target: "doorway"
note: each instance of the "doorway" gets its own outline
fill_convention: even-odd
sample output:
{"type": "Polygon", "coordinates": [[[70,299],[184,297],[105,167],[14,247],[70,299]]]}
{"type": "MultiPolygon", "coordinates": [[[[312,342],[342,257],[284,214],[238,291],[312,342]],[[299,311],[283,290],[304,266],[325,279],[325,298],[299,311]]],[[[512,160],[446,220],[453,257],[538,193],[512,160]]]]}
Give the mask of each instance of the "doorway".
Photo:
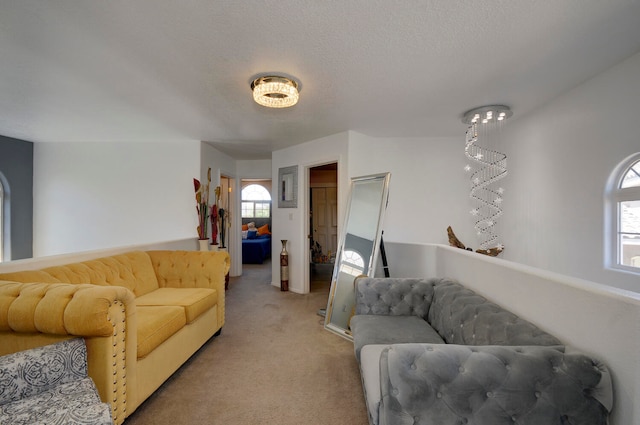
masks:
{"type": "Polygon", "coordinates": [[[238,216],[239,204],[238,198],[236,194],[237,189],[236,184],[236,179],[230,175],[220,174],[219,181],[220,192],[217,206],[218,210],[218,234],[217,238],[218,244],[218,249],[227,251],[231,258],[230,276],[240,276],[243,270],[236,260],[240,258],[241,253],[238,241],[240,237],[240,232],[239,227],[235,221],[238,216]]]}
{"type": "Polygon", "coordinates": [[[309,245],[310,251],[309,284],[310,292],[329,292],[337,248],[338,220],[338,187],[337,162],[309,168],[309,209],[308,213],[309,221],[309,245]]]}

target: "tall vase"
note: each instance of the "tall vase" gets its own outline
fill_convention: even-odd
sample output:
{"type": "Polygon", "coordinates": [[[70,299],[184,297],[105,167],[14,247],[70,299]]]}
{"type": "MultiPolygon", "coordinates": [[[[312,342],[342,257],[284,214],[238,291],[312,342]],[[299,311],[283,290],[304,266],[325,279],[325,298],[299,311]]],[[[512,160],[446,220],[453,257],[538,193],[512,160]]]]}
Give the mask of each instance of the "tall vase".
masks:
{"type": "Polygon", "coordinates": [[[199,245],[199,250],[202,251],[209,251],[209,240],[207,239],[198,239],[199,245]]]}
{"type": "Polygon", "coordinates": [[[289,291],[289,281],[288,258],[288,252],[286,247],[288,240],[281,240],[282,244],[282,250],[280,254],[280,263],[281,285],[281,291],[289,291]]]}

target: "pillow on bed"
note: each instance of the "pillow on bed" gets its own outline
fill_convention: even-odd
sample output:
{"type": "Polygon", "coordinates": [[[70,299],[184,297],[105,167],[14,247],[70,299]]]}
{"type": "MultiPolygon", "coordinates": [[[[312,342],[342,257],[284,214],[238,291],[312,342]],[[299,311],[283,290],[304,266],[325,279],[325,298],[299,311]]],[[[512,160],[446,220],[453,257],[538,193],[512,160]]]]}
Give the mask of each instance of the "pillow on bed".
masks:
{"type": "Polygon", "coordinates": [[[242,230],[242,239],[247,239],[248,237],[248,230],[242,230]]]}
{"type": "Polygon", "coordinates": [[[270,238],[271,234],[270,233],[268,234],[259,234],[257,235],[257,239],[266,239],[270,238]]]}
{"type": "Polygon", "coordinates": [[[248,239],[256,239],[257,237],[257,230],[248,230],[247,240],[248,239]]]}
{"type": "Polygon", "coordinates": [[[257,229],[258,235],[262,235],[264,234],[268,235],[272,234],[270,233],[268,224],[265,224],[257,229]]]}
{"type": "Polygon", "coordinates": [[[242,231],[246,231],[248,230],[248,226],[247,224],[243,224],[241,229],[242,231]]]}

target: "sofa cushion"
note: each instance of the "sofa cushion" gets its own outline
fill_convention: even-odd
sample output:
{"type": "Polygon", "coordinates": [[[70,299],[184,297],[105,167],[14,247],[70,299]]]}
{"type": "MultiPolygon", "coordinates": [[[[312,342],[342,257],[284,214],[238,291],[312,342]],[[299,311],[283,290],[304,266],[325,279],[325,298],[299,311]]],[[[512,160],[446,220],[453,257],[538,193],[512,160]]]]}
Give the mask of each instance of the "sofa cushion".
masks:
{"type": "Polygon", "coordinates": [[[443,339],[438,334],[427,322],[416,316],[389,316],[367,315],[356,315],[351,320],[350,324],[354,338],[354,348],[357,360],[360,360],[360,352],[363,347],[370,344],[382,344],[411,343],[421,342],[426,343],[444,343],[443,339]]]}
{"type": "Polygon", "coordinates": [[[534,325],[499,306],[454,281],[443,279],[434,286],[434,296],[428,316],[429,322],[445,340],[447,344],[476,345],[562,345],[558,339],[538,328],[534,325]]]}
{"type": "Polygon", "coordinates": [[[180,306],[137,306],[137,313],[138,330],[137,337],[137,358],[143,358],[170,337],[186,325],[186,318],[185,309],[180,306]]]}
{"type": "Polygon", "coordinates": [[[187,324],[198,318],[203,313],[216,305],[218,300],[217,291],[213,289],[199,288],[160,288],[152,292],[136,298],[136,306],[182,306],[185,310],[187,324]]]}
{"type": "Polygon", "coordinates": [[[379,424],[379,407],[381,400],[380,377],[380,357],[382,352],[390,347],[390,345],[382,344],[371,344],[363,347],[360,354],[360,369],[365,399],[369,417],[370,424],[379,424]]]}
{"type": "Polygon", "coordinates": [[[379,411],[380,423],[425,425],[429,424],[540,424],[559,425],[564,424],[599,425],[608,423],[608,414],[611,409],[612,386],[608,369],[599,361],[577,353],[565,354],[563,350],[550,347],[465,346],[452,344],[398,344],[383,350],[380,356],[380,380],[382,400],[379,411]]]}

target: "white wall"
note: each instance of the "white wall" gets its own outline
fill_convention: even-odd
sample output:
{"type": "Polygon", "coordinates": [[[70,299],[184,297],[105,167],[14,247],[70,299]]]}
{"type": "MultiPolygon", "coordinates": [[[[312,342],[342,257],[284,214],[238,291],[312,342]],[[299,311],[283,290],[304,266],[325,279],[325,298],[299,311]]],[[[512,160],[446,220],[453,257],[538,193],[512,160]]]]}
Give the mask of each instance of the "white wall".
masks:
{"type": "MultiPolygon", "coordinates": [[[[638,276],[604,269],[604,232],[603,193],[609,174],[618,163],[640,149],[636,120],[640,105],[640,53],[557,98],[528,116],[519,116],[516,104],[513,117],[506,123],[501,149],[508,154],[509,174],[505,180],[504,212],[499,225],[506,249],[500,258],[640,292],[638,276]]],[[[205,177],[208,165],[214,170],[214,179],[223,174],[237,178],[266,173],[269,161],[254,164],[235,160],[200,141],[153,145],[122,143],[83,144],[79,143],[37,144],[35,149],[34,202],[34,255],[45,255],[185,237],[196,234],[192,187],[183,188],[195,176],[205,177]],[[155,204],[175,192],[180,192],[160,208],[155,204]]],[[[274,242],[273,283],[279,285],[278,255],[281,239],[288,239],[291,256],[291,291],[305,292],[307,261],[305,167],[339,160],[339,220],[342,224],[349,177],[391,171],[389,204],[384,225],[385,241],[447,243],[446,227],[451,225],[465,245],[477,246],[469,212],[467,175],[462,171],[465,126],[461,122],[460,137],[376,138],[349,131],[274,152],[271,164],[271,177],[277,181],[278,168],[298,164],[298,209],[273,209],[274,242]]]]}
{"type": "Polygon", "coordinates": [[[305,222],[305,210],[300,202],[300,197],[307,195],[301,190],[304,182],[303,169],[312,162],[317,163],[327,162],[338,156],[349,161],[339,163],[339,233],[342,228],[350,178],[391,171],[389,202],[383,226],[385,241],[448,243],[446,229],[450,224],[462,240],[467,240],[468,245],[475,246],[475,237],[468,207],[468,177],[462,169],[466,163],[464,152],[464,133],[467,127],[461,123],[461,136],[454,138],[377,138],[354,132],[342,133],[275,152],[273,156],[273,179],[277,182],[278,168],[299,164],[299,207],[295,209],[279,209],[274,201],[273,227],[275,232],[273,247],[272,280],[274,285],[279,286],[280,271],[277,254],[281,249],[280,239],[289,239],[288,246],[290,254],[290,290],[305,293],[305,287],[299,286],[307,274],[305,252],[307,245],[305,222]]]}
{"type": "MultiPolygon", "coordinates": [[[[506,190],[503,203],[504,213],[498,224],[499,233],[506,247],[500,258],[633,291],[640,292],[640,280],[637,275],[604,269],[604,191],[609,175],[617,164],[635,152],[640,152],[640,134],[637,129],[637,117],[640,110],[640,53],[557,98],[528,116],[519,117],[514,104],[514,116],[506,122],[498,146],[508,157],[508,176],[501,182],[506,190]]],[[[450,224],[462,242],[476,249],[478,244],[470,216],[468,175],[462,169],[466,162],[463,151],[465,126],[461,123],[460,138],[378,138],[352,133],[349,142],[349,176],[363,175],[386,171],[391,171],[390,195],[384,228],[384,240],[411,243],[447,243],[446,228],[450,224]]]]}
{"type": "Polygon", "coordinates": [[[110,143],[36,143],[34,147],[34,256],[36,257],[106,248],[196,237],[197,216],[194,212],[193,184],[191,179],[200,173],[200,141],[184,141],[151,144],[118,142],[110,143]]]}
{"type": "Polygon", "coordinates": [[[503,149],[508,155],[509,176],[505,180],[506,191],[504,204],[503,231],[506,247],[503,258],[557,272],[640,292],[640,280],[638,276],[604,269],[604,216],[603,197],[607,180],[616,165],[633,153],[640,152],[640,133],[637,128],[640,108],[640,53],[632,57],[561,96],[529,116],[518,117],[516,111],[505,127],[503,149]]]}
{"type": "Polygon", "coordinates": [[[271,158],[266,160],[237,160],[237,172],[240,179],[272,179],[272,162],[271,158]]]}
{"type": "Polygon", "coordinates": [[[213,189],[220,184],[220,175],[223,175],[235,178],[237,174],[237,167],[236,160],[209,145],[203,142],[201,145],[200,159],[201,163],[201,181],[206,181],[208,167],[212,168],[212,178],[210,196],[210,202],[214,202],[214,196],[213,189]]]}
{"type": "MultiPolygon", "coordinates": [[[[238,176],[237,165],[237,161],[231,157],[214,148],[210,144],[202,143],[200,156],[201,166],[201,181],[206,182],[208,168],[212,169],[212,179],[210,189],[210,197],[209,201],[211,206],[215,201],[215,188],[221,184],[220,176],[224,176],[233,179],[233,185],[231,188],[234,194],[240,194],[240,182],[238,176]]],[[[240,215],[240,201],[239,196],[232,196],[232,200],[233,204],[230,209],[230,225],[226,239],[226,243],[231,260],[230,276],[238,276],[242,274],[241,248],[241,233],[239,227],[234,224],[241,222],[240,215]]]]}
{"type": "MultiPolygon", "coordinates": [[[[282,248],[281,239],[289,240],[287,246],[289,253],[289,291],[306,294],[309,290],[309,260],[308,225],[307,214],[309,202],[309,196],[304,187],[308,187],[308,168],[324,163],[338,162],[338,218],[339,230],[342,226],[346,196],[349,182],[346,171],[347,163],[347,148],[350,133],[344,132],[274,152],[272,158],[272,177],[274,183],[278,180],[278,168],[298,165],[298,208],[278,208],[276,189],[272,190],[272,197],[274,201],[272,217],[273,236],[272,243],[272,285],[280,287],[280,277],[279,254],[282,248]]],[[[280,186],[273,184],[274,189],[280,186]]]]}
{"type": "Polygon", "coordinates": [[[464,133],[467,127],[461,122],[459,138],[375,138],[352,132],[349,141],[349,176],[354,177],[386,172],[391,172],[389,191],[389,200],[383,227],[384,232],[383,239],[408,243],[417,242],[448,243],[446,228],[451,225],[459,238],[469,246],[477,245],[468,206],[468,194],[469,186],[468,177],[463,170],[466,160],[464,154],[464,133]]]}

